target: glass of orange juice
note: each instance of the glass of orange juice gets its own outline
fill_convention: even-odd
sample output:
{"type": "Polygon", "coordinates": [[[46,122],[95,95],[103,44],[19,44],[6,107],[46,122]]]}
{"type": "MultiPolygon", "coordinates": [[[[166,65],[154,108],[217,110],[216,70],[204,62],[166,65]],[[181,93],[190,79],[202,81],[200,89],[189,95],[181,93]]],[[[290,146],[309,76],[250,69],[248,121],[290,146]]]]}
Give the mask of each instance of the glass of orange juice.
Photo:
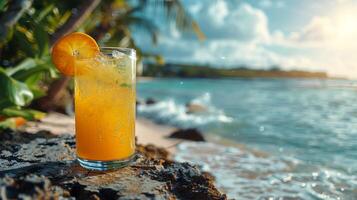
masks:
{"type": "Polygon", "coordinates": [[[133,158],[135,153],[135,110],[136,94],[135,90],[136,84],[136,54],[135,50],[127,48],[122,48],[102,47],[98,55],[93,58],[76,60],[75,79],[75,110],[77,155],[80,165],[88,169],[101,170],[106,170],[118,168],[128,165],[133,158]]]}

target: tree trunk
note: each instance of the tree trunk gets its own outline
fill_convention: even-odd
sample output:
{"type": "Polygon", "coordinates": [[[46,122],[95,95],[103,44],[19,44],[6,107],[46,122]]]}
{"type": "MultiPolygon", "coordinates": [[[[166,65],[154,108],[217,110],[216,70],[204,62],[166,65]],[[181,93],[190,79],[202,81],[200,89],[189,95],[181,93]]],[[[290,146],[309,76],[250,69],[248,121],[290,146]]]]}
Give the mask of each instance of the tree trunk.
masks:
{"type": "MultiPolygon", "coordinates": [[[[58,29],[50,38],[51,48],[57,40],[65,35],[70,33],[76,30],[88,17],[93,10],[97,7],[101,0],[88,0],[83,2],[82,6],[78,10],[78,12],[74,13],[65,24],[58,29]]],[[[58,102],[71,79],[71,77],[66,76],[62,75],[59,79],[51,83],[48,90],[47,95],[39,99],[35,102],[35,106],[39,109],[44,111],[48,111],[53,109],[58,102]]]]}
{"type": "Polygon", "coordinates": [[[74,13],[65,24],[58,29],[52,36],[50,40],[51,44],[51,46],[60,38],[65,35],[74,31],[86,20],[93,10],[97,7],[100,2],[100,0],[89,0],[87,1],[83,1],[83,2],[82,6],[78,9],[78,12],[74,13]]]}

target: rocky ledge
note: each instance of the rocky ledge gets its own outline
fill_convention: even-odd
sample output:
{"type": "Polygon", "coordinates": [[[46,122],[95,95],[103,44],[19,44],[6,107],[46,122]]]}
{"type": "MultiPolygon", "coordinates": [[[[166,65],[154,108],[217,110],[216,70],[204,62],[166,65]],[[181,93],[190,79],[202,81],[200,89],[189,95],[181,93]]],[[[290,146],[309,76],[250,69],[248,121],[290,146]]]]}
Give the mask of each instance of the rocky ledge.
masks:
{"type": "Polygon", "coordinates": [[[9,131],[0,132],[0,199],[122,199],[226,199],[226,196],[218,191],[213,183],[213,179],[210,175],[203,173],[195,166],[185,163],[179,163],[171,161],[167,159],[168,154],[166,150],[152,145],[143,146],[138,144],[138,152],[136,161],[130,166],[122,169],[104,172],[99,172],[86,170],[80,167],[75,160],[75,144],[73,136],[66,135],[58,136],[53,135],[47,132],[40,132],[36,134],[32,134],[9,131]]]}

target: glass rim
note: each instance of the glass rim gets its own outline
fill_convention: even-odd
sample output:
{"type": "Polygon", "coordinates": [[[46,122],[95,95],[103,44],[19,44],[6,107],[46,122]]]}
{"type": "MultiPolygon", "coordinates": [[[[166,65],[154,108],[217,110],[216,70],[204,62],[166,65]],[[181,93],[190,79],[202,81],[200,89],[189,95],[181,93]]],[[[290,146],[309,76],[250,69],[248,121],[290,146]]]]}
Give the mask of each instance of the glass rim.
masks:
{"type": "MultiPolygon", "coordinates": [[[[108,51],[112,51],[114,50],[119,51],[119,52],[124,54],[128,57],[133,60],[137,60],[136,54],[136,50],[131,48],[115,47],[99,47],[100,53],[104,54],[108,51]]],[[[77,58],[78,61],[89,61],[94,59],[97,57],[80,57],[82,58],[77,58]]]]}
{"type": "Polygon", "coordinates": [[[136,50],[132,48],[116,47],[111,47],[101,46],[99,47],[101,52],[105,51],[106,50],[116,50],[127,55],[128,56],[132,58],[136,58],[136,50]]]}

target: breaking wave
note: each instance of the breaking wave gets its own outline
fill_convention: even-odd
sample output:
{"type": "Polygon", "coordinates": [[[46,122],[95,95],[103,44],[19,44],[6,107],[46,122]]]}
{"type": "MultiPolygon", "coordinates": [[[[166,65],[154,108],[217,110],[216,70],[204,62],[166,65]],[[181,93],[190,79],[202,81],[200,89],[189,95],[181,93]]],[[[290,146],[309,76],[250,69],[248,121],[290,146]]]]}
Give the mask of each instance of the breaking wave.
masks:
{"type": "Polygon", "coordinates": [[[149,105],[144,104],[138,106],[137,110],[139,115],[153,119],[156,121],[167,124],[178,126],[183,128],[192,127],[198,127],[210,123],[214,122],[225,123],[229,123],[233,121],[233,119],[225,114],[223,111],[215,107],[211,104],[211,95],[208,93],[206,93],[194,99],[189,102],[190,104],[199,105],[205,112],[188,112],[188,109],[186,105],[178,102],[173,99],[169,99],[157,102],[157,103],[149,105]]]}

